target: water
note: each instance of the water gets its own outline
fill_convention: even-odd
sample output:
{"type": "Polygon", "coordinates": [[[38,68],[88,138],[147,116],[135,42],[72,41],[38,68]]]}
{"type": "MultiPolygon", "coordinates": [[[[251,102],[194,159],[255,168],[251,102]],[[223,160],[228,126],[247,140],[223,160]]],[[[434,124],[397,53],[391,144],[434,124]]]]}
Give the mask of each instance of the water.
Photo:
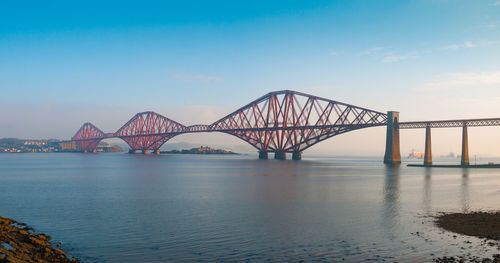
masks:
{"type": "Polygon", "coordinates": [[[459,236],[440,230],[434,226],[432,216],[440,212],[490,210],[498,209],[500,197],[500,169],[423,168],[406,167],[394,168],[385,167],[379,158],[315,158],[299,161],[257,160],[255,156],[142,155],[116,154],[53,154],[0,154],[0,216],[13,218],[31,225],[38,231],[51,235],[55,243],[63,240],[63,248],[86,262],[137,262],[250,261],[344,261],[353,262],[371,260],[377,261],[424,262],[436,257],[464,254],[464,251],[483,256],[497,252],[495,247],[484,246],[478,238],[459,236]]]}

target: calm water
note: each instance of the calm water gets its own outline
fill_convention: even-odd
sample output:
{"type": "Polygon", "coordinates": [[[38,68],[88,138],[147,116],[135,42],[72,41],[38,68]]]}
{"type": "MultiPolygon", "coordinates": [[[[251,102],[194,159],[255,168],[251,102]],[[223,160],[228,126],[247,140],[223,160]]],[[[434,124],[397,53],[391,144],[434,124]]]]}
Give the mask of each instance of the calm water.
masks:
{"type": "Polygon", "coordinates": [[[430,261],[437,256],[464,254],[461,247],[474,254],[485,256],[499,251],[481,245],[481,240],[471,237],[454,236],[436,228],[429,216],[444,211],[496,210],[500,205],[500,170],[489,169],[397,168],[389,168],[382,165],[380,159],[360,158],[312,158],[300,161],[257,160],[254,156],[139,155],[117,154],[0,154],[0,215],[31,224],[38,231],[50,234],[55,242],[64,241],[63,247],[73,255],[90,262],[240,261],[339,261],[344,260],[352,262],[369,260],[382,261],[430,261]]]}

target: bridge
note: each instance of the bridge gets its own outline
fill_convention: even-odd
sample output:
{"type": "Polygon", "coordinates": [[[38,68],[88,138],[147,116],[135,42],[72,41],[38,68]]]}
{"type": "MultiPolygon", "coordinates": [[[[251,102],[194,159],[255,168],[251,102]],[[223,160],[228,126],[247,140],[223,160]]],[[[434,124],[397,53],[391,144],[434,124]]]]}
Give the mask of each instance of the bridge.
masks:
{"type": "Polygon", "coordinates": [[[392,164],[401,162],[399,147],[399,129],[420,129],[425,128],[426,130],[425,141],[424,166],[432,166],[431,133],[431,128],[450,128],[457,127],[462,128],[462,137],[461,166],[469,166],[468,135],[468,127],[493,126],[500,126],[500,118],[469,119],[451,120],[420,121],[412,122],[398,122],[399,114],[398,112],[388,112],[389,117],[388,120],[386,146],[386,151],[384,159],[384,163],[392,164]]]}
{"type": "Polygon", "coordinates": [[[82,151],[90,152],[94,151],[101,140],[108,138],[119,138],[125,141],[130,147],[130,153],[138,151],[158,153],[161,146],[175,136],[188,133],[213,132],[221,132],[235,136],[245,141],[258,150],[260,159],[266,159],[271,151],[276,159],[286,159],[286,154],[291,152],[293,160],[299,160],[303,151],[319,142],[343,133],[364,128],[387,125],[387,114],[340,102],[289,90],[283,90],[266,94],[209,125],[196,125],[186,126],[152,111],[138,113],[114,133],[105,133],[91,123],[85,123],[72,138],[82,151]]]}
{"type": "Polygon", "coordinates": [[[300,160],[303,151],[319,142],[344,133],[365,128],[381,126],[387,126],[386,149],[383,163],[396,164],[401,162],[399,143],[399,129],[406,129],[427,128],[426,147],[424,164],[428,165],[432,164],[430,128],[463,127],[462,165],[468,165],[467,127],[500,125],[500,119],[449,120],[439,121],[399,122],[399,113],[394,111],[385,113],[291,90],[284,90],[269,93],[253,101],[211,124],[203,124],[186,126],[152,111],[138,113],[114,133],[105,133],[89,122],[83,124],[72,138],[79,148],[85,152],[95,152],[97,145],[101,140],[109,138],[119,138],[125,141],[130,147],[130,154],[139,151],[143,153],[158,153],[161,146],[170,139],[180,134],[207,132],[220,132],[232,135],[245,141],[254,147],[259,153],[259,159],[268,159],[268,153],[274,153],[274,159],[286,159],[286,155],[292,153],[292,160],[300,160]]]}

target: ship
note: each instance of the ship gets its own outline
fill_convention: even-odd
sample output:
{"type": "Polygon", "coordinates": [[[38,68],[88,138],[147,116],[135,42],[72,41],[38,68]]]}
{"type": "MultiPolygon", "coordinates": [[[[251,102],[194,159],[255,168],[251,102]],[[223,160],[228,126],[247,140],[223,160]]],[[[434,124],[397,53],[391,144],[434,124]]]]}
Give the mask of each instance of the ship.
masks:
{"type": "Polygon", "coordinates": [[[416,149],[412,149],[411,153],[408,156],[408,158],[412,159],[410,158],[422,159],[424,157],[424,153],[421,153],[414,150],[416,149]]]}

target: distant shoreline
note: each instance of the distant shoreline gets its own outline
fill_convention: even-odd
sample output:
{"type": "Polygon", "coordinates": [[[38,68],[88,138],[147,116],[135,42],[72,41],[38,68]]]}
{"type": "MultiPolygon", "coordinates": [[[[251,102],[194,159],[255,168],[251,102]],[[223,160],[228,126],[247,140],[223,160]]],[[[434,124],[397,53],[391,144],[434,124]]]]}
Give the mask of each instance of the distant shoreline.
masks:
{"type": "Polygon", "coordinates": [[[198,153],[180,152],[164,151],[159,152],[162,154],[189,154],[206,155],[240,155],[240,153],[208,153],[198,153]]]}
{"type": "Polygon", "coordinates": [[[162,151],[159,153],[164,154],[205,154],[224,155],[235,155],[239,154],[231,151],[220,149],[215,149],[208,147],[200,146],[202,147],[195,148],[178,150],[162,151]]]}
{"type": "Polygon", "coordinates": [[[450,164],[433,164],[429,165],[423,164],[407,164],[408,167],[428,167],[447,168],[500,168],[500,164],[482,164],[468,165],[464,165],[456,164],[458,165],[450,164]]]}
{"type": "MultiPolygon", "coordinates": [[[[0,153],[37,153],[60,152],[82,152],[74,141],[65,141],[53,139],[45,140],[26,139],[8,138],[0,138],[0,153]]],[[[112,145],[108,143],[104,142],[99,142],[95,148],[97,152],[123,152],[123,150],[120,146],[116,145],[112,145]]]]}

